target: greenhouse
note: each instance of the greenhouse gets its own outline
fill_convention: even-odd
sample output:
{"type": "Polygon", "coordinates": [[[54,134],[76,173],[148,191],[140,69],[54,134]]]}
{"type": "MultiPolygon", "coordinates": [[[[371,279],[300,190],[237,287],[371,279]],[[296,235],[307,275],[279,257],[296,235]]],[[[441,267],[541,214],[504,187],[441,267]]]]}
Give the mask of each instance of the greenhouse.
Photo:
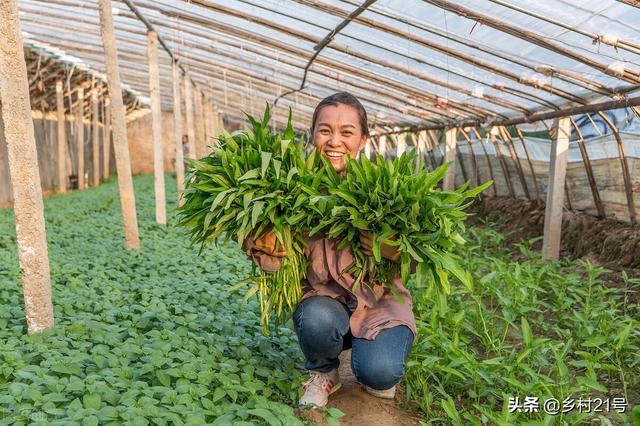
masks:
{"type": "Polygon", "coordinates": [[[640,425],[640,2],[633,0],[46,0],[1,0],[0,13],[0,424],[32,425],[261,425],[640,425]]]}

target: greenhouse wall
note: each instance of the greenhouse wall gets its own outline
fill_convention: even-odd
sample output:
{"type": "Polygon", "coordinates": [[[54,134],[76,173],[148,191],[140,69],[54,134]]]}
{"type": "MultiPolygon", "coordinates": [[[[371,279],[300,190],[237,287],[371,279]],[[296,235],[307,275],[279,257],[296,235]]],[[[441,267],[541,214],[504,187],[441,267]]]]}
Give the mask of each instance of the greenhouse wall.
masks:
{"type": "MultiPolygon", "coordinates": [[[[133,174],[153,174],[153,156],[152,121],[150,113],[128,123],[127,128],[127,135],[129,146],[131,165],[133,174]]],[[[172,112],[162,112],[162,134],[164,165],[164,170],[169,173],[174,171],[175,140],[174,127],[174,120],[172,112]]]]}
{"type": "MultiPolygon", "coordinates": [[[[57,121],[46,119],[33,119],[38,156],[40,179],[43,193],[47,195],[53,192],[56,185],[56,165],[58,160],[57,149],[57,121]]],[[[7,153],[2,117],[0,115],[0,206],[6,206],[12,203],[12,193],[7,153]]],[[[77,157],[75,143],[75,137],[76,131],[74,122],[66,121],[66,134],[68,139],[67,150],[67,170],[70,170],[69,175],[74,173],[77,168],[77,157]]],[[[92,142],[91,137],[91,127],[88,123],[84,125],[84,139],[85,180],[88,184],[93,169],[92,142]]],[[[115,161],[113,148],[110,152],[110,164],[111,174],[115,174],[115,161]]],[[[102,163],[103,153],[102,132],[99,132],[100,148],[100,162],[102,163]]]]}
{"type": "MultiPolygon", "coordinates": [[[[623,177],[621,162],[618,156],[616,140],[611,134],[584,141],[590,159],[594,177],[604,208],[606,217],[628,222],[630,218],[623,177]]],[[[577,142],[571,141],[569,148],[566,178],[566,187],[565,208],[597,215],[597,211],[577,142]]],[[[550,141],[541,139],[524,138],[530,154],[535,175],[535,181],[520,141],[514,139],[517,155],[522,167],[526,185],[531,198],[536,198],[534,182],[538,185],[541,199],[545,200],[548,182],[549,164],[550,148],[550,141]]],[[[622,133],[621,135],[631,178],[631,184],[636,211],[640,211],[640,134],[622,133]]],[[[496,192],[490,189],[485,192],[490,196],[510,196],[509,190],[502,166],[491,143],[484,143],[491,164],[496,192]]],[[[516,165],[503,144],[501,148],[504,161],[516,198],[526,198],[516,165]]],[[[491,179],[487,157],[475,141],[472,149],[475,154],[480,183],[491,179]]],[[[457,142],[468,180],[473,177],[473,163],[468,146],[462,141],[457,142]]],[[[460,185],[465,181],[462,169],[459,165],[456,169],[456,185],[460,185]]],[[[440,160],[441,156],[436,150],[434,153],[440,160]]]]}

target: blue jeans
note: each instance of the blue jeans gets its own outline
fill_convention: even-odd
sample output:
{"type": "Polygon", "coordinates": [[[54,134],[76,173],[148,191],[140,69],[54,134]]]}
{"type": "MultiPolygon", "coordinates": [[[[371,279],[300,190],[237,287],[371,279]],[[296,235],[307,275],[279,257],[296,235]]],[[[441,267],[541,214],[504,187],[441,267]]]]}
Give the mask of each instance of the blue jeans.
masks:
{"type": "Polygon", "coordinates": [[[345,349],[352,348],[351,366],[356,379],[361,383],[377,390],[389,389],[400,381],[404,373],[404,364],[413,343],[413,334],[409,328],[403,325],[381,330],[374,340],[356,338],[351,335],[349,324],[350,311],[345,305],[334,299],[324,296],[315,296],[303,300],[295,310],[293,318],[301,349],[307,360],[305,366],[309,370],[327,372],[339,367],[339,354],[345,349]]]}

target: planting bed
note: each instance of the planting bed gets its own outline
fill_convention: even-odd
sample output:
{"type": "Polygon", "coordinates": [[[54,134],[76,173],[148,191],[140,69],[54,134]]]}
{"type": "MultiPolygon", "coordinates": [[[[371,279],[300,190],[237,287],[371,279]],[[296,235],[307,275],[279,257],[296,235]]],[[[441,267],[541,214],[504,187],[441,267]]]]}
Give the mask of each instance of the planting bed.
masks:
{"type": "MultiPolygon", "coordinates": [[[[124,251],[116,182],[112,181],[98,188],[49,198],[45,202],[56,321],[55,329],[27,338],[19,279],[13,217],[10,209],[0,210],[0,424],[294,424],[318,418],[293,409],[305,376],[296,366],[304,361],[290,327],[273,328],[269,337],[262,336],[256,300],[241,308],[241,295],[228,293],[226,289],[250,272],[251,264],[234,243],[207,249],[200,258],[181,229],[154,224],[153,177],[144,176],[134,179],[143,249],[138,253],[124,251]]],[[[339,420],[348,425],[358,425],[358,413],[366,413],[369,422],[378,409],[383,425],[413,423],[418,415],[427,424],[520,424],[545,420],[542,413],[507,413],[508,397],[575,398],[591,396],[627,398],[627,414],[607,413],[581,414],[576,411],[554,417],[557,424],[586,424],[592,421],[632,424],[631,408],[640,402],[640,328],[639,283],[617,271],[618,286],[606,286],[601,270],[581,261],[543,262],[532,248],[533,240],[512,244],[492,224],[469,228],[468,243],[460,252],[464,265],[474,276],[474,291],[453,280],[447,316],[432,316],[434,301],[414,292],[414,308],[420,332],[410,356],[402,391],[407,398],[393,406],[365,395],[354,383],[335,394],[326,415],[334,425],[343,411],[348,415],[339,420]],[[399,404],[416,415],[400,410],[399,404]]],[[[167,179],[167,188],[175,188],[173,179],[167,179]]],[[[169,192],[166,199],[176,200],[175,192],[169,192]]]]}

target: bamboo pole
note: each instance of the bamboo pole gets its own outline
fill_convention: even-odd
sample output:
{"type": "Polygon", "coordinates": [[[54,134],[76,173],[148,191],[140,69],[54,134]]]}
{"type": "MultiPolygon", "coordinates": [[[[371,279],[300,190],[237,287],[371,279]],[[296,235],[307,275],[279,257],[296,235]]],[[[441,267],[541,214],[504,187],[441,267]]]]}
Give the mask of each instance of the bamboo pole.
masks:
{"type": "Polygon", "coordinates": [[[164,170],[162,136],[162,121],[159,72],[158,57],[158,37],[156,31],[149,31],[147,35],[148,39],[149,86],[151,105],[154,170],[155,213],[156,222],[160,224],[166,224],[166,219],[164,170]]]}
{"type": "Polygon", "coordinates": [[[545,210],[544,231],[542,253],[544,257],[552,259],[558,259],[560,248],[561,230],[564,200],[563,200],[569,140],[571,123],[569,117],[564,117],[558,121],[558,129],[555,143],[552,144],[551,157],[549,168],[549,180],[545,210]]]}
{"type": "Polygon", "coordinates": [[[445,151],[444,162],[450,164],[444,177],[443,184],[443,190],[448,191],[453,191],[455,188],[455,180],[456,166],[455,162],[456,154],[457,136],[456,129],[452,128],[447,130],[445,134],[445,151]]]}
{"type": "Polygon", "coordinates": [[[515,149],[515,146],[511,137],[506,127],[502,126],[499,129],[502,135],[502,138],[507,146],[508,150],[516,168],[525,196],[529,199],[531,199],[531,197],[520,160],[515,149]]]}
{"type": "Polygon", "coordinates": [[[468,180],[468,176],[465,164],[464,163],[461,151],[460,150],[458,144],[456,147],[456,157],[458,161],[463,178],[463,182],[465,182],[468,180]]]}
{"type": "Polygon", "coordinates": [[[183,125],[181,105],[181,81],[180,72],[178,64],[174,61],[172,65],[173,81],[174,128],[175,146],[175,163],[176,181],[178,196],[178,203],[180,207],[184,202],[183,194],[185,185],[183,149],[182,139],[183,131],[183,125]]]}
{"type": "Polygon", "coordinates": [[[477,161],[470,138],[464,129],[461,128],[460,131],[468,146],[472,162],[473,175],[472,184],[476,188],[479,184],[479,172],[477,164],[477,161]]]}
{"type": "Polygon", "coordinates": [[[13,0],[5,0],[0,3],[0,21],[2,25],[0,29],[0,97],[2,101],[0,107],[4,124],[4,132],[7,148],[9,169],[13,194],[17,244],[28,334],[37,333],[54,326],[50,271],[44,216],[44,210],[33,122],[31,112],[30,97],[17,2],[13,0]]]}
{"type": "Polygon", "coordinates": [[[58,158],[57,165],[58,177],[57,181],[59,193],[65,193],[67,188],[66,178],[67,180],[66,171],[66,147],[67,143],[66,138],[65,117],[65,113],[63,93],[63,82],[59,79],[56,84],[57,132],[57,152],[58,158]]]}
{"type": "Polygon", "coordinates": [[[423,147],[424,147],[431,166],[431,169],[434,170],[437,168],[437,163],[436,163],[432,148],[431,143],[428,132],[429,131],[425,130],[421,132],[423,139],[423,147]]]}
{"type": "Polygon", "coordinates": [[[536,199],[542,199],[538,185],[538,181],[533,164],[530,154],[525,141],[524,137],[522,133],[518,127],[514,125],[517,134],[522,144],[524,151],[526,155],[528,164],[533,178],[534,183],[534,187],[536,194],[536,199]]]}
{"type": "Polygon", "coordinates": [[[631,224],[636,224],[637,220],[631,180],[627,159],[625,154],[624,147],[621,137],[617,128],[613,122],[603,112],[599,111],[598,113],[603,120],[605,121],[612,131],[616,140],[622,170],[623,180],[627,202],[628,210],[631,224]]]}
{"type": "Polygon", "coordinates": [[[493,187],[494,196],[498,196],[497,188],[497,184],[490,159],[490,157],[485,147],[481,136],[477,129],[473,126],[472,130],[482,149],[484,154],[487,161],[490,177],[493,182],[492,189],[493,187]]]}
{"type": "Polygon", "coordinates": [[[99,135],[98,106],[98,94],[96,90],[93,90],[91,95],[92,109],[92,159],[93,161],[92,186],[97,187],[100,183],[100,146],[99,135]]]}
{"type": "Polygon", "coordinates": [[[127,249],[132,249],[136,250],[140,248],[139,234],[136,213],[135,197],[132,178],[128,144],[127,138],[125,110],[122,97],[122,92],[119,71],[116,42],[114,31],[111,0],[99,0],[101,32],[104,46],[106,71],[108,86],[112,104],[112,112],[114,147],[121,205],[124,226],[125,240],[127,249]]]}
{"type": "Polygon", "coordinates": [[[76,145],[77,167],[77,175],[78,189],[81,190],[85,188],[84,173],[84,125],[83,121],[84,113],[84,89],[80,86],[78,89],[78,99],[79,101],[76,110],[75,122],[76,128],[76,145]]]}
{"type": "Polygon", "coordinates": [[[187,74],[182,76],[184,86],[186,114],[188,141],[188,158],[197,158],[196,153],[196,135],[195,124],[194,109],[193,90],[191,82],[187,74]]]}
{"type": "Polygon", "coordinates": [[[497,140],[496,139],[497,132],[497,128],[493,127],[490,132],[490,139],[493,145],[498,159],[502,169],[509,193],[511,198],[516,198],[516,195],[510,177],[506,163],[504,159],[497,140]]]}
{"type": "Polygon", "coordinates": [[[112,110],[111,112],[110,98],[105,96],[104,103],[104,115],[103,138],[103,176],[104,180],[108,179],[110,175],[110,164],[111,134],[111,116],[112,110]]]}
{"type": "Polygon", "coordinates": [[[571,118],[571,122],[576,131],[578,138],[578,145],[582,156],[583,162],[594,201],[594,203],[598,212],[598,217],[602,219],[606,217],[605,211],[599,193],[588,153],[582,133],[579,128],[579,127],[573,118],[571,118]]]}

